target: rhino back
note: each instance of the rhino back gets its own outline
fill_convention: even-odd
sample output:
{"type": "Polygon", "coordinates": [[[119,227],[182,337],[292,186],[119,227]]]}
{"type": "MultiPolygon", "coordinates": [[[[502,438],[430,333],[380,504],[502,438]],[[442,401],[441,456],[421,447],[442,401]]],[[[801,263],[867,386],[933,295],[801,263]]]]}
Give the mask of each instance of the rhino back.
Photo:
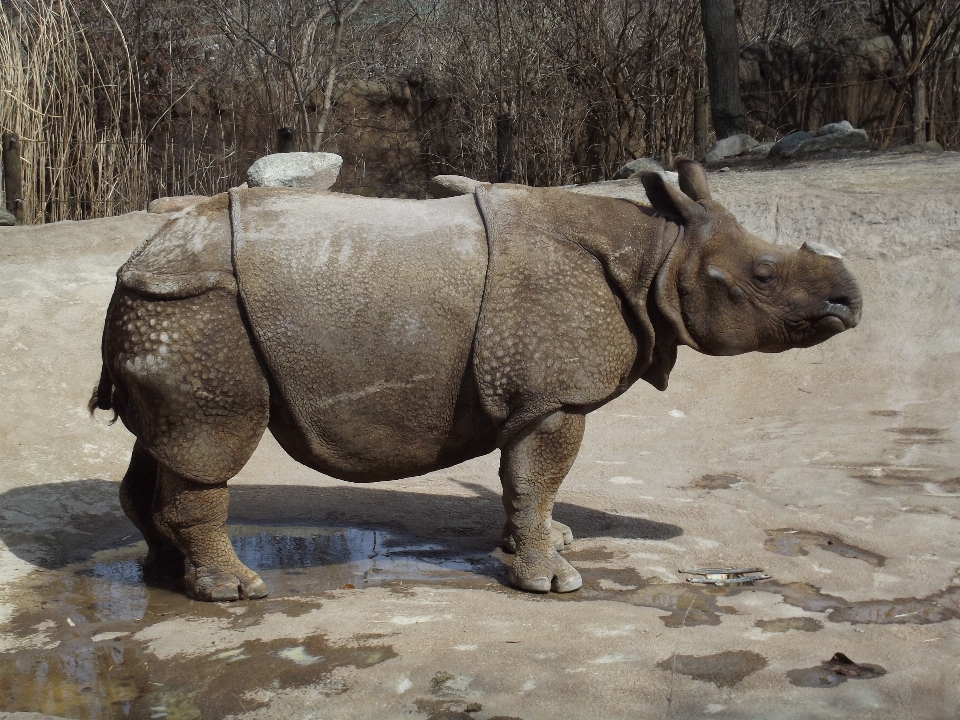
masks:
{"type": "Polygon", "coordinates": [[[457,437],[473,434],[463,427],[474,404],[464,393],[476,392],[465,380],[481,301],[488,254],[484,228],[472,196],[432,201],[369,199],[344,195],[260,188],[233,192],[231,203],[235,265],[242,301],[275,388],[283,402],[271,412],[271,429],[292,457],[323,472],[350,480],[381,480],[424,472],[461,460],[457,437]]]}

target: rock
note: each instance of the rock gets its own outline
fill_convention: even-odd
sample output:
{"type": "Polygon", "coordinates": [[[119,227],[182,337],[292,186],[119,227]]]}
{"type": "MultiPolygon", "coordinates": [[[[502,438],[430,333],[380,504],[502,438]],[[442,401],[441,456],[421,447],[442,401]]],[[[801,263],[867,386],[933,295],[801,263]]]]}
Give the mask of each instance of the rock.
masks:
{"type": "Polygon", "coordinates": [[[0,208],[0,226],[15,226],[18,224],[15,216],[7,210],[3,208],[0,208]]]}
{"type": "Polygon", "coordinates": [[[925,142],[904,145],[891,149],[891,152],[898,153],[911,153],[934,152],[943,152],[943,147],[936,141],[929,141],[925,142]]]}
{"type": "Polygon", "coordinates": [[[835,123],[831,123],[823,126],[814,133],[810,133],[802,131],[789,134],[775,145],[769,153],[769,157],[776,157],[793,158],[833,150],[868,150],[871,146],[866,131],[853,128],[851,124],[845,120],[835,123]]]}
{"type": "Polygon", "coordinates": [[[257,160],[248,170],[247,179],[249,187],[286,187],[309,188],[320,190],[327,190],[336,182],[343,160],[338,154],[319,152],[293,152],[271,154],[257,160]]]}
{"type": "Polygon", "coordinates": [[[486,184],[477,180],[463,176],[455,175],[439,175],[431,178],[429,189],[430,194],[435,198],[441,198],[458,196],[472,193],[478,185],[486,184]]]}
{"type": "Polygon", "coordinates": [[[797,131],[789,134],[773,145],[768,155],[770,158],[786,155],[787,152],[791,152],[802,143],[814,137],[813,134],[805,131],[797,131]]]}
{"type": "Polygon", "coordinates": [[[756,156],[760,156],[764,157],[768,155],[775,143],[771,141],[767,141],[759,144],[750,150],[750,155],[756,156]]]}
{"type": "Polygon", "coordinates": [[[750,150],[760,144],[748,134],[738,134],[717,141],[711,148],[701,161],[707,163],[714,162],[739,155],[750,150]]]}
{"type": "Polygon", "coordinates": [[[185,196],[162,197],[154,200],[149,203],[147,211],[150,213],[158,213],[158,214],[178,212],[193,206],[207,198],[207,196],[197,195],[187,195],[185,196]]]}
{"type": "Polygon", "coordinates": [[[846,132],[854,130],[853,126],[847,120],[843,120],[839,122],[827,124],[818,129],[814,134],[815,137],[820,137],[828,135],[846,132]]]}
{"type": "Polygon", "coordinates": [[[652,158],[638,158],[622,166],[614,175],[612,179],[617,180],[627,179],[636,174],[649,171],[656,172],[663,172],[664,168],[661,163],[652,158]]]}

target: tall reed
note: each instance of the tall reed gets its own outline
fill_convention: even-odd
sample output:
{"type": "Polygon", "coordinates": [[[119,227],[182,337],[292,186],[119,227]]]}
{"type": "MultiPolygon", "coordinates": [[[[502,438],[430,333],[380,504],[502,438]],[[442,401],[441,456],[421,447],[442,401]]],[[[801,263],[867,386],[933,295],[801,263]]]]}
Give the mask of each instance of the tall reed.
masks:
{"type": "Polygon", "coordinates": [[[76,6],[69,0],[3,0],[0,9],[0,129],[20,135],[23,176],[24,222],[36,223],[107,216],[144,208],[147,195],[145,184],[146,154],[139,123],[139,102],[137,80],[122,32],[105,2],[102,17],[113,23],[114,51],[105,56],[92,51],[76,6]]]}

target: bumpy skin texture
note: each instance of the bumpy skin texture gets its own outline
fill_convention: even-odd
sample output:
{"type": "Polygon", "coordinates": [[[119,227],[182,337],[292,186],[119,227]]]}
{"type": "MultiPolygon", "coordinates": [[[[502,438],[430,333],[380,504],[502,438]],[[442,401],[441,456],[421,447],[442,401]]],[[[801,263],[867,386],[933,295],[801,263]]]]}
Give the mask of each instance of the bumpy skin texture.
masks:
{"type": "Polygon", "coordinates": [[[516,554],[509,581],[524,590],[568,592],[581,586],[580,576],[558,553],[573,539],[570,529],[550,518],[556,493],[578,452],[587,413],[622,393],[638,378],[664,390],[680,343],[710,354],[784,350],[818,343],[860,321],[861,299],[856,282],[832,250],[811,244],[792,252],[749,235],[711,198],[704,172],[696,163],[681,161],[679,191],[654,173],[642,176],[652,208],[623,201],[520,186],[480,186],[475,195],[432,201],[373,200],[325,193],[261,188],[214,197],[173,219],[121,268],[104,329],[104,370],[93,403],[116,412],[138,440],[121,487],[121,504],[148,541],[147,574],[183,576],[188,594],[207,601],[261,597],[268,591],[258,576],[239,562],[227,537],[228,481],[247,461],[267,425],[293,458],[328,474],[360,483],[426,473],[500,448],[506,519],[502,545],[516,554]]]}

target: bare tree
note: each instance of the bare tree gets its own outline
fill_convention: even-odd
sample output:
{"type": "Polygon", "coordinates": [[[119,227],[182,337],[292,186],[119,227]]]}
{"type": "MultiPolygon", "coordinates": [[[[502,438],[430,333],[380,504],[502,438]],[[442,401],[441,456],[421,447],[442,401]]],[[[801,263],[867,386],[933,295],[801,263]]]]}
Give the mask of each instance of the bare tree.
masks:
{"type": "Polygon", "coordinates": [[[705,58],[708,74],[713,122],[717,137],[722,138],[747,132],[748,125],[739,90],[739,45],[733,0],[701,0],[701,14],[706,47],[705,58]]]}
{"type": "MultiPolygon", "coordinates": [[[[274,64],[280,71],[291,92],[297,118],[312,150],[319,151],[323,145],[334,104],[337,78],[340,72],[345,26],[360,8],[364,0],[326,0],[322,2],[310,0],[238,0],[228,3],[221,0],[212,0],[215,21],[236,51],[256,66],[265,87],[275,84],[270,65],[274,64]],[[315,127],[311,121],[313,115],[316,119],[315,127]]],[[[285,88],[274,88],[281,105],[280,96],[285,88]]]]}
{"type": "Polygon", "coordinates": [[[898,88],[893,104],[888,125],[882,141],[882,147],[888,147],[892,140],[909,90],[913,90],[914,111],[913,134],[914,141],[926,140],[927,98],[927,75],[924,71],[932,58],[943,61],[945,50],[952,53],[960,36],[960,2],[948,0],[878,0],[878,21],[884,32],[892,41],[903,65],[903,75],[895,81],[898,88]]]}

